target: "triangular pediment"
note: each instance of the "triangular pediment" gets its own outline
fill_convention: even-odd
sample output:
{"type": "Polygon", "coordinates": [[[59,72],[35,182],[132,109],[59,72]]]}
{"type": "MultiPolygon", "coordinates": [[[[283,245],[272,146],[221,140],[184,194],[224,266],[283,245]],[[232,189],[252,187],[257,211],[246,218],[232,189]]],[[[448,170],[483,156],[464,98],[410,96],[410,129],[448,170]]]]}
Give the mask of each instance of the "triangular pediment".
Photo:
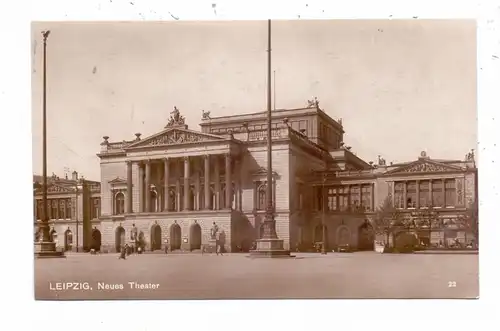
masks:
{"type": "Polygon", "coordinates": [[[126,179],[124,179],[120,177],[116,177],[116,178],[108,182],[110,184],[122,184],[126,183],[126,179]]]}
{"type": "MultiPolygon", "coordinates": [[[[260,167],[260,168],[253,172],[252,175],[252,176],[259,177],[263,177],[267,176],[267,169],[263,167],[260,167]]],[[[272,172],[272,176],[275,177],[278,175],[277,172],[273,171],[272,172]]]]}
{"type": "Polygon", "coordinates": [[[389,171],[385,174],[397,174],[420,173],[428,173],[451,172],[462,171],[463,169],[459,167],[442,163],[427,159],[419,159],[419,160],[389,171]]]}
{"type": "Polygon", "coordinates": [[[136,142],[126,147],[125,149],[128,149],[144,147],[150,147],[170,145],[174,145],[194,143],[201,143],[211,141],[222,141],[227,138],[221,136],[194,131],[186,129],[176,128],[169,128],[156,134],[136,142]]]}

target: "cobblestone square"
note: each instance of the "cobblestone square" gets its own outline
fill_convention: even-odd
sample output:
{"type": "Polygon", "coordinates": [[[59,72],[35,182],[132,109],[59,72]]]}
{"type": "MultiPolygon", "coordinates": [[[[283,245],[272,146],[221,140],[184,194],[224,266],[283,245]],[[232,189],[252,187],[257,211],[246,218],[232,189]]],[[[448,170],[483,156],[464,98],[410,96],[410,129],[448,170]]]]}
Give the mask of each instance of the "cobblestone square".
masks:
{"type": "Polygon", "coordinates": [[[478,296],[478,255],[391,255],[371,253],[337,254],[333,253],[326,256],[315,254],[298,254],[296,259],[251,259],[243,254],[230,254],[222,256],[190,254],[165,255],[157,254],[134,255],[125,260],[119,260],[117,255],[111,254],[96,256],[80,254],[69,255],[66,259],[35,260],[35,299],[80,299],[84,300],[101,299],[251,299],[292,298],[474,298],[478,296]]]}

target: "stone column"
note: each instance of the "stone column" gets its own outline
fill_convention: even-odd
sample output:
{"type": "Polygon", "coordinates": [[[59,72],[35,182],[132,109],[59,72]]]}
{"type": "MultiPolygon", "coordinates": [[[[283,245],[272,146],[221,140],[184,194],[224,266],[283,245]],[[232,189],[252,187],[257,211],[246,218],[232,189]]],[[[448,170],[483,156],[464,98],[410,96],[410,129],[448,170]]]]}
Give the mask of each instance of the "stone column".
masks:
{"type": "Polygon", "coordinates": [[[429,179],[429,201],[427,207],[429,207],[433,205],[433,201],[432,184],[432,179],[429,179]]]}
{"type": "Polygon", "coordinates": [[[407,183],[405,180],[403,183],[403,208],[406,209],[407,209],[407,183]]]}
{"type": "Polygon", "coordinates": [[[419,209],[420,207],[420,182],[418,179],[416,182],[416,206],[415,204],[416,209],[419,209]]]}
{"type": "Polygon", "coordinates": [[[210,192],[210,156],[205,154],[204,159],[204,196],[205,202],[204,209],[208,210],[211,209],[211,204],[212,204],[210,192]]]}
{"type": "Polygon", "coordinates": [[[225,155],[225,180],[226,184],[225,199],[225,208],[231,208],[232,204],[232,193],[233,189],[232,184],[232,175],[231,160],[231,156],[229,153],[225,155]]]}
{"type": "Polygon", "coordinates": [[[363,204],[363,195],[362,191],[363,189],[363,185],[361,184],[358,185],[359,189],[359,205],[360,209],[365,208],[365,206],[363,204]]]}
{"type": "MultiPolygon", "coordinates": [[[[240,193],[241,177],[240,175],[241,171],[240,166],[241,168],[241,164],[239,159],[235,159],[235,167],[234,171],[235,177],[234,175],[235,187],[234,197],[235,205],[235,209],[238,210],[242,210],[241,204],[240,193]]],[[[297,190],[295,193],[298,194],[297,190]]],[[[297,204],[299,205],[298,201],[297,204]]]]}
{"type": "Polygon", "coordinates": [[[176,166],[176,172],[177,176],[176,183],[176,204],[175,208],[177,212],[180,212],[181,210],[181,184],[180,180],[182,173],[181,167],[181,163],[177,159],[176,166]]]}
{"type": "Polygon", "coordinates": [[[215,203],[214,210],[219,210],[220,208],[220,191],[221,187],[220,182],[220,167],[218,155],[215,155],[215,163],[214,167],[215,177],[215,203]]]}
{"type": "Polygon", "coordinates": [[[201,175],[200,177],[199,157],[198,157],[194,159],[194,164],[195,164],[194,168],[195,183],[194,181],[195,189],[195,193],[194,206],[192,206],[193,211],[194,210],[200,210],[200,204],[201,200],[200,187],[201,187],[200,180],[201,175]]]}
{"type": "Polygon", "coordinates": [[[184,157],[184,206],[184,210],[190,210],[191,206],[189,205],[190,201],[189,197],[190,193],[190,180],[189,182],[190,176],[190,162],[189,157],[184,157]]]}
{"type": "Polygon", "coordinates": [[[143,164],[139,163],[137,164],[138,168],[139,178],[138,182],[139,190],[139,198],[140,212],[144,212],[145,211],[144,204],[144,169],[143,164]]]}
{"type": "Polygon", "coordinates": [[[441,207],[445,208],[446,206],[446,183],[445,179],[442,179],[442,190],[443,202],[443,206],[441,207]]]}
{"type": "Polygon", "coordinates": [[[375,211],[375,193],[374,195],[375,189],[375,184],[372,183],[370,188],[371,190],[370,207],[370,211],[375,211]]]}
{"type": "Polygon", "coordinates": [[[170,202],[169,185],[170,170],[169,168],[170,164],[168,158],[165,158],[163,164],[164,162],[164,209],[165,211],[169,211],[170,202]]]}
{"type": "Polygon", "coordinates": [[[132,200],[132,194],[133,196],[132,189],[132,163],[131,161],[127,161],[127,207],[126,212],[129,213],[133,213],[132,200]]]}
{"type": "Polygon", "coordinates": [[[146,166],[145,173],[146,171],[145,185],[145,193],[146,197],[145,212],[150,212],[151,202],[151,175],[151,161],[147,160],[145,168],[146,166]]]}

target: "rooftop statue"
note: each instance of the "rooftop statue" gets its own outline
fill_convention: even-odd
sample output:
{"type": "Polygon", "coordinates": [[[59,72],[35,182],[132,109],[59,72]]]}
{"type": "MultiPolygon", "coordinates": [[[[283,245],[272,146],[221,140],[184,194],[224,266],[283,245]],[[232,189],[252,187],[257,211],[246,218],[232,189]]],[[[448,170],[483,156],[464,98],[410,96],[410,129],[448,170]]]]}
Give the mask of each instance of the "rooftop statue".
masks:
{"type": "Polygon", "coordinates": [[[181,114],[180,116],[180,112],[176,106],[174,106],[174,110],[169,114],[171,114],[167,127],[172,126],[180,125],[184,125],[185,123],[185,119],[181,114]]]}

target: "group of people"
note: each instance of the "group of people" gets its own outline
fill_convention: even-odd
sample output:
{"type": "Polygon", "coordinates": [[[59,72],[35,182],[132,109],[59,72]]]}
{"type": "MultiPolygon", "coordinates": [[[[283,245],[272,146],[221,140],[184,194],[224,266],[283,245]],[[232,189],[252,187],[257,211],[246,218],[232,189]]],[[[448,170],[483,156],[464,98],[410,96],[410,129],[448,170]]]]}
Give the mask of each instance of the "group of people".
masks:
{"type": "Polygon", "coordinates": [[[138,230],[135,225],[136,224],[133,224],[131,232],[130,239],[131,244],[125,243],[121,246],[120,252],[119,259],[123,259],[125,260],[127,256],[131,255],[133,253],[142,254],[144,251],[145,246],[144,235],[142,231],[138,233],[138,230]]]}
{"type": "MultiPolygon", "coordinates": [[[[119,259],[125,259],[133,253],[141,254],[144,250],[145,247],[144,238],[142,231],[138,233],[137,227],[133,223],[130,239],[133,245],[129,245],[128,243],[124,243],[121,247],[119,259]]],[[[210,247],[215,251],[216,255],[223,255],[225,252],[225,235],[224,231],[219,231],[219,228],[215,221],[210,231],[211,239],[211,243],[214,242],[214,247],[210,247]]],[[[168,245],[166,242],[165,247],[165,253],[168,254],[168,245]]],[[[204,246],[202,249],[202,253],[206,252],[206,248],[204,246]]]]}

